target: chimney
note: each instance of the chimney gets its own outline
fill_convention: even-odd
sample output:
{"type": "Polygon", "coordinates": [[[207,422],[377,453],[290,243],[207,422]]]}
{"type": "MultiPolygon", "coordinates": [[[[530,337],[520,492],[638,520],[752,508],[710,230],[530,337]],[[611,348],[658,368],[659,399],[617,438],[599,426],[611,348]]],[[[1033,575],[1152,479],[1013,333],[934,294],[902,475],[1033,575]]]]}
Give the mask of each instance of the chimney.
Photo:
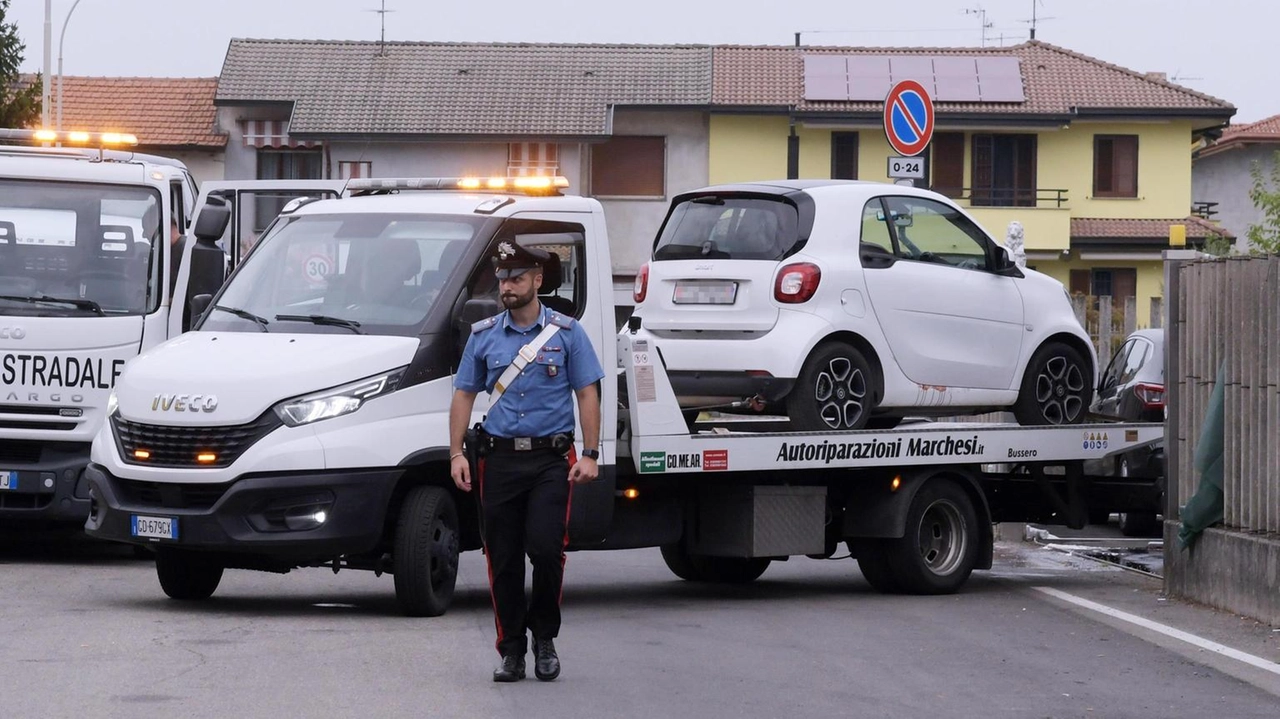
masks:
{"type": "Polygon", "coordinates": [[[1168,78],[1167,73],[1163,72],[1145,72],[1145,77],[1150,80],[1158,81],[1163,82],[1167,82],[1168,78]]]}

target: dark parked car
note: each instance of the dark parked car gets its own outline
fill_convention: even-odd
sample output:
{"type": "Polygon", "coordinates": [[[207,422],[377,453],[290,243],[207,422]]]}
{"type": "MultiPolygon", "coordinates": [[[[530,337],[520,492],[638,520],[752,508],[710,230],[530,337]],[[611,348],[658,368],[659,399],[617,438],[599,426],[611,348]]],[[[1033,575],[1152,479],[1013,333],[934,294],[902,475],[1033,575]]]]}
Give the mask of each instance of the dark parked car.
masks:
{"type": "MultiPolygon", "coordinates": [[[[1092,408],[1092,413],[1126,421],[1161,422],[1165,421],[1164,334],[1162,329],[1137,330],[1129,335],[1101,376],[1092,408]]],[[[1126,536],[1144,536],[1157,535],[1161,532],[1157,516],[1163,504],[1165,465],[1163,444],[1127,452],[1089,469],[1091,473],[1110,476],[1149,477],[1154,481],[1156,490],[1149,508],[1124,507],[1120,514],[1120,528],[1126,536]]]]}

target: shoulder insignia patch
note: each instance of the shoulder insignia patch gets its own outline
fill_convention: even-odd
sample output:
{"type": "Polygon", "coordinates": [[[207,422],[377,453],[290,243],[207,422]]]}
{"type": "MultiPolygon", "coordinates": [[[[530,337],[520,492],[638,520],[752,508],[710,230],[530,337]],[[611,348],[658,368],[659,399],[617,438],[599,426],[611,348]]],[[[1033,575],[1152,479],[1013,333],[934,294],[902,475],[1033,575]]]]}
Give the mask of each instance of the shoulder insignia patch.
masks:
{"type": "Polygon", "coordinates": [[[572,329],[575,323],[572,318],[555,311],[549,311],[547,314],[548,321],[553,324],[565,329],[572,329]]]}
{"type": "Polygon", "coordinates": [[[471,327],[471,332],[474,334],[491,328],[497,325],[498,319],[499,316],[494,316],[483,320],[473,323],[471,327]]]}

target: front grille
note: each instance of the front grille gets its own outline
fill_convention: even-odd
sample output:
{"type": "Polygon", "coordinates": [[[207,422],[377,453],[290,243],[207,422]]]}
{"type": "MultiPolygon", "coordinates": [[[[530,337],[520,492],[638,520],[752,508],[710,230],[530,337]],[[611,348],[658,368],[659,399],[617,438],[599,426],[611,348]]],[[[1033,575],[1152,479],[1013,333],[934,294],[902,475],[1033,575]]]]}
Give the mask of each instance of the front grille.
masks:
{"type": "Polygon", "coordinates": [[[0,420],[0,429],[44,430],[70,431],[76,429],[77,423],[73,422],[49,422],[14,420],[0,420]]]}
{"type": "Polygon", "coordinates": [[[12,440],[0,440],[0,462],[27,463],[36,463],[40,461],[41,451],[41,445],[34,441],[12,440]]]}
{"type": "Polygon", "coordinates": [[[48,416],[77,417],[83,416],[83,408],[49,406],[0,404],[0,414],[14,414],[48,416]]]}
{"type": "Polygon", "coordinates": [[[183,427],[152,425],[127,421],[115,414],[111,419],[115,436],[123,460],[128,463],[141,466],[182,467],[225,467],[230,465],[250,447],[283,423],[273,411],[269,410],[251,423],[231,426],[199,427],[183,427]],[[210,452],[217,458],[211,462],[198,462],[197,455],[210,452]],[[147,459],[138,459],[135,453],[141,451],[148,453],[147,459]]]}
{"type": "Polygon", "coordinates": [[[0,509],[13,510],[33,510],[45,508],[53,501],[54,494],[21,494],[4,492],[0,494],[0,509]]]}
{"type": "Polygon", "coordinates": [[[153,482],[116,479],[117,487],[122,499],[127,505],[145,507],[169,509],[209,509],[223,496],[230,487],[230,483],[211,485],[197,485],[153,482]]]}

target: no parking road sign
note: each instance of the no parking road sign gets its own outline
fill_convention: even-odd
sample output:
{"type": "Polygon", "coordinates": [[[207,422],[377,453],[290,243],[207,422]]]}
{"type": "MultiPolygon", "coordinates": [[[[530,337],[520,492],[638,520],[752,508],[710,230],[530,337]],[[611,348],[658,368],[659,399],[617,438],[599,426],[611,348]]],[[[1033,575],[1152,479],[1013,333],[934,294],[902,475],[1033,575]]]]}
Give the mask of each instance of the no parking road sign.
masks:
{"type": "Polygon", "coordinates": [[[921,84],[912,80],[904,80],[895,84],[886,97],[884,111],[884,125],[887,138],[892,148],[902,156],[909,157],[917,155],[924,151],[931,139],[934,129],[934,107],[931,99],[921,84]]]}

